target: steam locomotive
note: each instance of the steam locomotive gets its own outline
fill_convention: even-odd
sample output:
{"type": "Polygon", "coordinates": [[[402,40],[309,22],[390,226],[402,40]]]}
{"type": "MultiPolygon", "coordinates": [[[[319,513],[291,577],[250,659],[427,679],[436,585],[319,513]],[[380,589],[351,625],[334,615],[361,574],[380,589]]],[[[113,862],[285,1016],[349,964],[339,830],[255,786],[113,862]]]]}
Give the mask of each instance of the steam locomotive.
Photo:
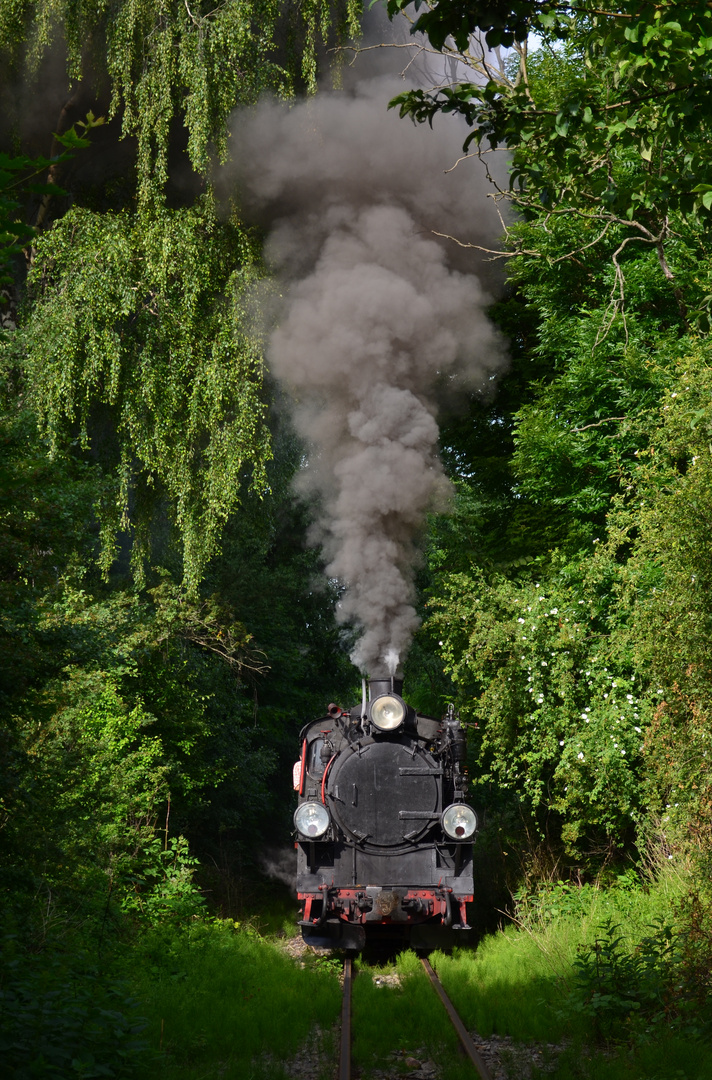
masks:
{"type": "Polygon", "coordinates": [[[307,724],[301,733],[301,755],[294,767],[294,785],[299,797],[294,819],[297,855],[297,893],[303,907],[300,925],[304,940],[313,945],[359,951],[378,934],[399,938],[414,948],[447,947],[467,936],[466,902],[473,900],[472,853],[479,820],[466,801],[465,734],[451,707],[442,721],[420,714],[403,700],[401,679],[389,678],[363,682],[362,702],[347,710],[329,704],[326,715],[307,724]]]}

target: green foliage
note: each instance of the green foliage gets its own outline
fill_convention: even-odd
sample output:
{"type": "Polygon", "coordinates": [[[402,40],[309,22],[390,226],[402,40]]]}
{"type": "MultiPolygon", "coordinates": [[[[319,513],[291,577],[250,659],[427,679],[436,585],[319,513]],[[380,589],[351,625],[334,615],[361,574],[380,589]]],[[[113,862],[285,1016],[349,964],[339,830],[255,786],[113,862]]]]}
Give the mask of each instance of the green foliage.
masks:
{"type": "Polygon", "coordinates": [[[580,565],[560,564],[544,585],[476,572],[446,578],[443,596],[433,601],[432,629],[439,634],[443,658],[457,688],[462,718],[471,724],[470,745],[481,781],[494,781],[499,788],[518,792],[518,802],[534,815],[541,837],[559,834],[571,851],[580,855],[623,838],[638,816],[640,755],[650,713],[643,686],[637,683],[630,657],[617,652],[608,637],[617,617],[610,603],[611,566],[600,563],[582,579],[580,565]]]}
{"type": "Polygon", "coordinates": [[[181,836],[162,843],[160,837],[156,837],[145,847],[136,859],[137,868],[135,872],[124,873],[122,884],[130,886],[122,901],[122,909],[126,912],[133,912],[154,925],[169,920],[177,921],[194,918],[204,913],[205,901],[192,880],[200,860],[190,855],[187,840],[181,836]]]}
{"type": "Polygon", "coordinates": [[[709,771],[712,657],[709,650],[712,613],[709,604],[710,561],[708,533],[705,523],[710,506],[710,384],[709,351],[706,342],[691,342],[656,410],[657,424],[648,447],[640,450],[611,518],[610,550],[630,552],[621,576],[620,597],[631,613],[630,642],[638,667],[648,670],[660,696],[646,742],[649,782],[647,795],[652,811],[662,817],[675,844],[692,842],[706,861],[709,850],[709,810],[712,791],[709,771]]]}
{"type": "MultiPolygon", "coordinates": [[[[68,150],[49,159],[43,157],[31,158],[26,155],[11,155],[0,151],[0,285],[13,282],[9,270],[12,260],[21,255],[37,233],[22,219],[23,201],[31,193],[47,196],[66,193],[56,185],[40,182],[34,179],[49,169],[70,161],[73,155],[67,151],[89,147],[89,139],[79,136],[74,125],[61,135],[55,135],[55,139],[68,150]]],[[[78,125],[88,129],[101,123],[90,114],[86,122],[78,125]]]]}
{"type": "MultiPolygon", "coordinates": [[[[86,3],[81,0],[19,0],[0,11],[0,51],[10,76],[31,94],[49,56],[64,52],[69,82],[79,84],[66,100],[56,100],[61,129],[80,99],[91,99],[108,117],[92,166],[65,179],[71,189],[57,185],[69,154],[39,160],[6,151],[0,163],[0,189],[8,185],[9,217],[34,213],[34,206],[20,206],[11,189],[19,170],[49,167],[36,224],[48,225],[49,197],[70,193],[72,210],[40,241],[29,284],[30,303],[24,310],[27,385],[36,391],[33,401],[53,450],[79,436],[83,448],[102,458],[107,480],[101,496],[102,567],[107,574],[117,555],[119,531],[132,533],[134,571],[141,584],[151,531],[168,509],[184,542],[184,580],[194,590],[218,544],[220,529],[237,504],[241,478],[250,471],[256,488],[264,493],[269,441],[264,422],[261,353],[253,288],[259,274],[259,238],[214,210],[212,179],[214,166],[227,160],[230,116],[266,91],[289,96],[300,83],[316,91],[318,46],[331,37],[356,33],[360,11],[354,0],[279,4],[276,0],[224,0],[220,3],[150,0],[86,3]]],[[[20,103],[2,135],[15,145],[28,126],[20,103]]],[[[29,224],[6,238],[15,254],[36,235],[29,224]]],[[[54,136],[56,145],[74,149],[85,144],[72,127],[54,136]]],[[[98,125],[91,111],[81,125],[87,129],[98,125]]],[[[57,90],[47,88],[49,107],[57,90]]],[[[12,83],[11,100],[21,100],[12,83]]],[[[54,198],[54,215],[64,207],[54,198]]]]}
{"type": "MultiPolygon", "coordinates": [[[[617,275],[617,290],[623,298],[623,273],[620,260],[631,244],[652,250],[685,322],[691,307],[668,260],[667,244],[679,234],[681,221],[697,235],[702,249],[712,218],[712,174],[708,150],[710,114],[706,78],[712,39],[712,17],[705,3],[622,4],[614,12],[586,4],[524,2],[520,4],[463,4],[440,0],[427,4],[412,28],[426,33],[435,48],[452,53],[453,45],[475,69],[469,35],[483,32],[489,45],[515,45],[516,63],[497,71],[490,63],[483,79],[446,86],[437,91],[415,90],[398,95],[390,104],[419,122],[432,121],[440,112],[462,114],[472,130],[464,146],[507,146],[513,153],[508,196],[536,226],[537,238],[546,246],[546,229],[557,217],[576,215],[594,232],[586,248],[561,253],[560,258],[575,257],[618,237],[610,256],[617,275]],[[529,32],[541,39],[536,51],[530,52],[526,43],[529,32]]],[[[709,326],[709,298],[693,309],[700,327],[709,326]]],[[[387,4],[391,16],[406,6],[399,0],[387,4]]]]}
{"type": "MultiPolygon", "coordinates": [[[[495,315],[512,337],[512,367],[491,405],[472,405],[469,420],[446,429],[447,461],[458,483],[455,512],[434,527],[429,558],[430,617],[423,632],[438,649],[457,690],[459,709],[471,723],[471,767],[482,779],[479,795],[500,819],[507,850],[529,848],[521,863],[526,874],[552,870],[562,855],[590,868],[636,840],[645,845],[662,829],[671,855],[694,846],[705,862],[709,848],[708,691],[710,680],[707,545],[704,539],[707,499],[707,348],[703,338],[688,331],[680,301],[702,312],[707,287],[704,222],[670,209],[663,255],[653,244],[634,244],[628,222],[593,205],[574,204],[582,185],[572,182],[563,201],[577,213],[554,210],[532,196],[521,219],[508,228],[510,294],[496,306],[495,315]],[[536,585],[563,626],[534,618],[536,585]],[[621,690],[632,698],[637,716],[605,711],[621,690]]],[[[542,110],[607,69],[582,49],[582,27],[559,49],[544,48],[526,58],[530,92],[542,110]]],[[[523,139],[515,152],[533,163],[546,161],[563,185],[568,173],[534,140],[523,139]]]]}
{"type": "Polygon", "coordinates": [[[280,59],[274,54],[286,8],[276,0],[224,0],[216,5],[205,0],[118,0],[87,4],[79,0],[16,0],[0,12],[0,48],[12,64],[19,67],[24,53],[36,71],[43,57],[62,40],[67,50],[67,73],[71,82],[99,74],[108,80],[112,96],[107,118],[121,117],[122,137],[136,137],[139,203],[144,206],[160,199],[168,177],[169,146],[175,121],[180,119],[187,129],[187,152],[192,168],[201,175],[209,173],[213,157],[223,162],[227,156],[228,120],[236,106],[253,103],[262,91],[290,93],[295,77],[301,75],[312,93],[316,87],[316,47],[327,38],[332,26],[345,22],[344,31],[353,34],[358,24],[359,7],[352,0],[335,9],[324,0],[286,6],[287,19],[293,21],[292,50],[280,59]]]}
{"type": "Polygon", "coordinates": [[[257,277],[254,240],[237,225],[217,222],[208,200],[190,209],[157,212],[150,217],[126,213],[104,215],[73,209],[39,244],[30,284],[36,298],[26,333],[28,377],[42,426],[54,450],[78,435],[83,448],[92,447],[105,464],[108,484],[101,498],[102,568],[107,575],[117,554],[117,533],[131,528],[134,534],[133,567],[138,580],[143,581],[143,559],[148,555],[150,511],[167,496],[175,508],[175,520],[184,542],[183,563],[186,584],[194,590],[215,547],[224,521],[237,504],[243,471],[251,466],[256,487],[265,488],[264,464],[269,452],[261,395],[262,362],[259,342],[250,329],[249,306],[257,277]]]}
{"type": "Polygon", "coordinates": [[[535,926],[541,927],[565,918],[579,918],[588,913],[595,898],[596,887],[589,883],[578,885],[568,882],[558,881],[553,883],[542,882],[531,893],[523,886],[513,894],[517,923],[529,929],[535,926]]]}
{"type": "Polygon", "coordinates": [[[657,1030],[666,1029],[695,1038],[706,1033],[712,1020],[704,1007],[707,991],[706,980],[699,984],[690,984],[683,964],[682,935],[664,920],[658,920],[633,948],[627,947],[620,927],[609,920],[599,928],[599,934],[591,944],[580,946],[576,962],[576,980],[570,1006],[590,1018],[596,1037],[606,1039],[651,1039],[657,1030]]]}
{"type": "Polygon", "coordinates": [[[141,995],[149,1022],[148,1035],[150,1046],[162,1049],[158,1062],[147,1060],[140,1075],[164,1078],[194,1076],[210,1068],[233,1080],[249,1075],[281,1076],[282,1063],[295,1054],[314,1025],[326,1028],[338,1020],[339,992],[337,975],[326,967],[309,964],[300,967],[275,944],[261,937],[253,928],[226,920],[196,921],[177,933],[164,927],[145,936],[132,958],[134,984],[141,995]]]}
{"type": "Polygon", "coordinates": [[[70,959],[54,948],[49,955],[24,955],[18,950],[13,935],[2,938],[2,964],[0,968],[0,1050],[6,1075],[14,1080],[32,1076],[48,1077],[52,1080],[113,1078],[117,1080],[134,1075],[138,1065],[147,1059],[148,1044],[143,1034],[147,1025],[138,1012],[138,1004],[125,981],[103,975],[90,958],[78,952],[70,959]]]}

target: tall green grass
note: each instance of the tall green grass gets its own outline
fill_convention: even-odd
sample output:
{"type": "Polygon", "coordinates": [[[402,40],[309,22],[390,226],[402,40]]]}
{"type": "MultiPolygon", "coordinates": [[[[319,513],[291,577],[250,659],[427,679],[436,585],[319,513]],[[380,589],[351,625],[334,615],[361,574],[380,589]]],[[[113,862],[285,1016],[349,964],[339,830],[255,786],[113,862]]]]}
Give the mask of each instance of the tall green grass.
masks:
{"type": "MultiPolygon", "coordinates": [[[[431,959],[466,1025],[484,1037],[493,1033],[524,1041],[566,1044],[551,1077],[560,1080],[712,1080],[712,1049],[700,1039],[684,1038],[662,1026],[643,1036],[606,1044],[596,1041],[596,1026],[577,987],[577,950],[600,937],[603,924],[617,924],[632,950],[656,920],[670,920],[688,885],[684,877],[668,873],[648,889],[627,880],[610,889],[554,885],[520,901],[516,922],[485,938],[476,949],[434,954],[431,959]]],[[[310,957],[305,964],[288,957],[278,945],[250,928],[225,921],[196,921],[188,929],[155,930],[131,950],[131,983],[149,1023],[144,1035],[151,1047],[140,1076],[157,1080],[289,1080],[290,1059],[316,1036],[321,1045],[326,1080],[337,1059],[340,1000],[338,959],[310,957]]],[[[472,1069],[461,1056],[454,1031],[415,954],[406,951],[387,969],[375,969],[359,962],[353,989],[353,1062],[364,1080],[376,1069],[403,1069],[391,1056],[398,1051],[434,1060],[444,1080],[468,1080],[472,1069]],[[377,983],[378,976],[396,971],[401,985],[377,983]]]]}
{"type": "Polygon", "coordinates": [[[565,1002],[575,975],[574,964],[579,946],[593,942],[606,920],[620,924],[632,943],[658,918],[671,916],[673,906],[685,891],[684,879],[669,873],[651,889],[620,887],[611,888],[556,886],[538,892],[536,901],[519,907],[519,918],[496,933],[485,937],[476,950],[456,950],[451,957],[438,952],[431,959],[448,993],[465,1020],[481,1034],[510,1035],[516,1039],[556,1040],[571,1031],[572,1020],[563,1016],[565,1002]]]}
{"type": "Polygon", "coordinates": [[[295,1054],[318,1025],[324,1032],[338,1020],[340,1005],[339,981],[333,965],[315,962],[302,967],[276,946],[249,928],[236,927],[231,921],[198,923],[178,936],[155,934],[133,951],[134,971],[133,984],[142,1001],[149,1024],[145,1034],[153,1053],[142,1074],[152,1080],[196,1080],[214,1076],[229,1080],[263,1077],[278,1080],[287,1076],[282,1063],[295,1054]]]}
{"type": "Polygon", "coordinates": [[[608,888],[556,886],[541,890],[531,902],[520,904],[518,922],[485,938],[475,950],[456,950],[451,957],[437,952],[431,959],[447,991],[467,1026],[486,1037],[493,1033],[524,1041],[565,1043],[567,1048],[551,1076],[559,1080],[624,1080],[712,1080],[712,1050],[707,1043],[695,1038],[682,1039],[662,1025],[623,1045],[612,1041],[605,1045],[596,1042],[596,1019],[577,991],[577,971],[575,965],[580,948],[600,938],[604,924],[617,926],[623,949],[633,950],[658,920],[672,922],[675,906],[689,887],[685,876],[668,872],[649,888],[633,887],[630,882],[608,888]]]}

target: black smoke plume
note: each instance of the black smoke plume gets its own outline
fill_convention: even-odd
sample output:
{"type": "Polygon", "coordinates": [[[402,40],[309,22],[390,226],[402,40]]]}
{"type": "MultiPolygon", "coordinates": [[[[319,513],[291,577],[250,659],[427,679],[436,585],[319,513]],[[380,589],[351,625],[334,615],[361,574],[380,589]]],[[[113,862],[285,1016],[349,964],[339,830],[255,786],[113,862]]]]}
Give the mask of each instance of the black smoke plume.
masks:
{"type": "Polygon", "coordinates": [[[351,659],[371,677],[393,672],[404,657],[419,620],[413,605],[413,578],[426,514],[447,507],[450,489],[438,457],[438,411],[443,400],[487,388],[504,362],[503,344],[485,314],[491,299],[482,285],[484,263],[451,242],[436,239],[435,231],[492,248],[501,228],[482,171],[470,160],[447,172],[461,155],[463,132],[459,124],[441,118],[433,130],[415,127],[386,108],[390,98],[403,89],[403,82],[380,76],[291,105],[267,101],[239,117],[234,133],[245,211],[268,229],[267,255],[281,284],[283,303],[278,327],[271,335],[267,352],[271,371],[291,393],[294,423],[308,446],[308,460],[297,482],[302,490],[319,494],[320,516],[312,537],[324,546],[328,574],[345,584],[337,617],[359,627],[361,634],[351,659]]]}

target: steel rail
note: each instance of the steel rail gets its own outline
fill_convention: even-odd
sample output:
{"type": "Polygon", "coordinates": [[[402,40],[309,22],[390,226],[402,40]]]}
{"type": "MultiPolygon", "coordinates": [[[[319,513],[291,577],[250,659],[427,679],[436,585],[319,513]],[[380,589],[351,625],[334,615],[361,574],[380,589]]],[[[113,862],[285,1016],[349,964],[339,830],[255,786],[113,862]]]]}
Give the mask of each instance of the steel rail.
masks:
{"type": "Polygon", "coordinates": [[[483,1059],[477,1050],[472,1039],[466,1029],[427,958],[421,957],[422,963],[437,993],[440,998],[457,1033],[461,1043],[465,1051],[478,1072],[481,1080],[491,1080],[491,1075],[483,1059]]]}
{"type": "Polygon", "coordinates": [[[352,979],[352,959],[348,956],[344,962],[343,996],[342,1001],[341,1030],[339,1080],[351,1080],[351,1001],[352,979]]]}

